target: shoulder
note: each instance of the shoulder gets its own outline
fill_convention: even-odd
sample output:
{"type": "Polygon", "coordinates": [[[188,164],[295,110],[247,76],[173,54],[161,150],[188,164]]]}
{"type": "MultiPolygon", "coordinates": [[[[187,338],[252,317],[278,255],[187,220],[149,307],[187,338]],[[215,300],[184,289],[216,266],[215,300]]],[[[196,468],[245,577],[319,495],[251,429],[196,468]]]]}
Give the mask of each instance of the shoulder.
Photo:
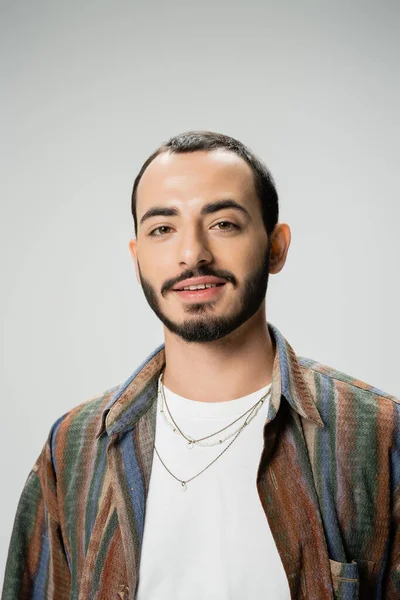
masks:
{"type": "Polygon", "coordinates": [[[355,377],[312,359],[304,357],[298,357],[298,361],[301,367],[303,376],[309,388],[318,407],[322,407],[329,402],[331,409],[333,404],[336,409],[336,415],[340,409],[340,414],[348,418],[357,418],[370,419],[381,425],[388,426],[393,435],[400,427],[400,398],[397,397],[355,377]]]}
{"type": "Polygon", "coordinates": [[[71,434],[75,433],[91,435],[96,428],[100,426],[104,409],[120,386],[116,385],[108,389],[101,394],[92,397],[80,403],[59,418],[52,426],[51,431],[53,437],[62,434],[71,434]]]}
{"type": "Polygon", "coordinates": [[[304,357],[298,357],[299,363],[303,369],[303,373],[331,380],[338,388],[362,395],[364,397],[369,396],[374,396],[378,399],[386,400],[400,405],[400,399],[372,385],[343,372],[312,359],[304,357]]]}
{"type": "Polygon", "coordinates": [[[95,450],[97,443],[97,433],[101,427],[103,412],[120,385],[115,385],[107,390],[80,403],[57,419],[50,428],[46,442],[33,468],[35,472],[43,469],[45,463],[47,472],[50,466],[56,475],[58,466],[62,464],[65,469],[66,463],[76,459],[81,453],[90,453],[91,449],[95,450]]]}
{"type": "Polygon", "coordinates": [[[72,498],[80,489],[79,480],[89,467],[94,464],[95,457],[105,455],[106,447],[106,439],[97,440],[96,435],[102,421],[102,415],[105,408],[120,385],[118,385],[77,405],[56,420],[51,427],[44,445],[29,475],[27,485],[38,489],[43,497],[48,511],[57,522],[60,520],[60,505],[58,497],[66,494],[68,489],[72,489],[72,498]]]}

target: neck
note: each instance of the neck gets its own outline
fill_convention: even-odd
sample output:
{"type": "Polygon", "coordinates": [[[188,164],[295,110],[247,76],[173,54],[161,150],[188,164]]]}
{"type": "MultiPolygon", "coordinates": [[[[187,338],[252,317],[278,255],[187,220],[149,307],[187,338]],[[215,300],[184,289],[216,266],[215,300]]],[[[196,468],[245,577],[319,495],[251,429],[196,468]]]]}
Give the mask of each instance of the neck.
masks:
{"type": "Polygon", "coordinates": [[[230,335],[216,342],[202,343],[188,343],[165,328],[165,351],[166,365],[164,375],[164,385],[173,392],[183,397],[197,401],[212,402],[232,400],[250,394],[269,384],[272,379],[272,370],[275,354],[274,344],[270,336],[263,306],[255,315],[230,335]]]}

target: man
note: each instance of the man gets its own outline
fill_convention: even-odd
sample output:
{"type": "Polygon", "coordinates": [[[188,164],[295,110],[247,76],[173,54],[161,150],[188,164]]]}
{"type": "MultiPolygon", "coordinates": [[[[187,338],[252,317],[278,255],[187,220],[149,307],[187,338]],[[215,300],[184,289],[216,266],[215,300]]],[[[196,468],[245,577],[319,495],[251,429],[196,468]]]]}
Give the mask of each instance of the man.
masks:
{"type": "Polygon", "coordinates": [[[213,132],[186,132],[167,141],[146,161],[133,184],[132,207],[136,237],[129,242],[137,276],[149,305],[164,325],[165,343],[153,351],[126,382],[71,410],[54,424],[41,454],[28,477],[16,514],[5,576],[3,599],[135,599],[145,600],[196,599],[391,599],[400,598],[400,401],[378,389],[310,359],[299,358],[278,329],[266,320],[265,298],[269,274],[283,269],[290,243],[290,226],[278,222],[278,197],[268,169],[239,141],[213,132]]]}

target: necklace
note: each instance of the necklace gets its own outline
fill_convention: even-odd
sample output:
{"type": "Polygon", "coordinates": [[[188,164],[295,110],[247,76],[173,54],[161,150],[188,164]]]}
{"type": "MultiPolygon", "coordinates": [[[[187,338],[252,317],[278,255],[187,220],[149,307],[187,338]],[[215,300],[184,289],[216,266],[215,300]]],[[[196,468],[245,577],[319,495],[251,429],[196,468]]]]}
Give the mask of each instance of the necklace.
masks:
{"type": "MultiPolygon", "coordinates": [[[[161,458],[155,446],[154,447],[156,453],[161,463],[170,475],[179,482],[180,482],[182,487],[182,491],[186,491],[188,483],[196,478],[208,469],[213,464],[224,454],[237,438],[243,430],[248,423],[248,417],[243,424],[233,439],[219,455],[210,463],[203,469],[198,473],[192,477],[186,480],[182,480],[175,476],[165,464],[161,458]]],[[[255,410],[254,408],[251,410],[255,410]]]]}
{"type": "Polygon", "coordinates": [[[192,437],[184,434],[175,421],[168,406],[164,391],[163,378],[165,366],[161,372],[159,379],[158,389],[161,399],[161,406],[160,410],[166,423],[170,426],[172,430],[183,437],[187,442],[187,448],[191,450],[194,446],[209,447],[219,445],[236,435],[241,429],[241,425],[235,430],[225,436],[220,436],[216,442],[203,442],[219,434],[231,427],[241,419],[247,415],[249,415],[247,422],[248,423],[255,417],[269,393],[269,388],[265,395],[260,399],[251,407],[229,424],[221,429],[213,433],[198,439],[192,437]],[[164,411],[164,403],[172,422],[172,423],[168,421],[164,411]]]}

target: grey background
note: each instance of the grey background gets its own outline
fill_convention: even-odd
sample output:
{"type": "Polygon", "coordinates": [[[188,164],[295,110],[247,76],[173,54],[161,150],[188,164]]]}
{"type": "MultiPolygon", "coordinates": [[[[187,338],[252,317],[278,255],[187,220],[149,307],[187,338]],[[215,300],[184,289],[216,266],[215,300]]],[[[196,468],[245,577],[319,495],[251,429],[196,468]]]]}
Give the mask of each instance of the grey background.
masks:
{"type": "Polygon", "coordinates": [[[395,2],[203,2],[37,2],[1,2],[0,29],[1,107],[1,295],[1,455],[0,569],[2,573],[18,498],[26,478],[43,445],[53,422],[73,406],[126,379],[162,339],[162,327],[147,305],[136,280],[127,243],[134,229],[130,213],[130,195],[134,176],[153,149],[170,136],[188,129],[209,129],[235,136],[251,147],[272,169],[281,199],[281,219],[292,227],[292,244],[284,271],[270,279],[267,314],[301,356],[309,356],[360,378],[395,395],[400,395],[399,356],[399,177],[399,4],[395,2]]]}

